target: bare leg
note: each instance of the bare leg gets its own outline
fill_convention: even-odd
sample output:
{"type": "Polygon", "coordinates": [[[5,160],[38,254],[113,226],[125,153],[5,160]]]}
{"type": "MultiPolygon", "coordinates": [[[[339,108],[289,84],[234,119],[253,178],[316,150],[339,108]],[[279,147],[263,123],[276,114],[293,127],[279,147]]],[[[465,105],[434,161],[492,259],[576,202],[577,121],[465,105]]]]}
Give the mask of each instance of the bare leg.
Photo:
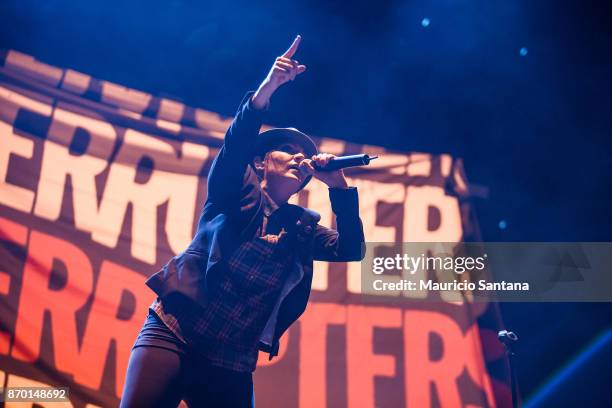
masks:
{"type": "Polygon", "coordinates": [[[181,399],[182,388],[181,371],[181,356],[173,351],[157,347],[140,346],[133,349],[130,357],[120,408],[165,407],[177,407],[181,399]]]}

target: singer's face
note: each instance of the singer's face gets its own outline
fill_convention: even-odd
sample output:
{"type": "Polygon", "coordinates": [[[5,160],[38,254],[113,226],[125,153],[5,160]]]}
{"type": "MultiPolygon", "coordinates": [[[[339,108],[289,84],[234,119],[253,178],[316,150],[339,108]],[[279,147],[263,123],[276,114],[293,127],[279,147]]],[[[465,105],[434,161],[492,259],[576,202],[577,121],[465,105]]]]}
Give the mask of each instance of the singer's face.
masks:
{"type": "Polygon", "coordinates": [[[301,146],[292,143],[288,143],[279,146],[274,150],[267,153],[264,162],[264,178],[268,183],[277,184],[281,184],[294,189],[296,192],[307,177],[303,172],[299,170],[299,164],[305,159],[304,152],[301,146]]]}

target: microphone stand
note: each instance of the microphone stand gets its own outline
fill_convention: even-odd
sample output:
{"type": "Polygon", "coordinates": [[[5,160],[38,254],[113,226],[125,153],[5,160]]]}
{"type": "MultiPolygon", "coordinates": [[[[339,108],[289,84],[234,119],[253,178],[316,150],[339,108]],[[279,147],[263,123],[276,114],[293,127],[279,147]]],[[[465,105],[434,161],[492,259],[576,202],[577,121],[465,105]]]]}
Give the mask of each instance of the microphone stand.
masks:
{"type": "Polygon", "coordinates": [[[505,330],[498,331],[498,340],[504,345],[509,366],[511,381],[512,408],[519,408],[518,395],[518,381],[516,371],[516,354],[513,347],[518,341],[518,336],[513,332],[505,330]]]}

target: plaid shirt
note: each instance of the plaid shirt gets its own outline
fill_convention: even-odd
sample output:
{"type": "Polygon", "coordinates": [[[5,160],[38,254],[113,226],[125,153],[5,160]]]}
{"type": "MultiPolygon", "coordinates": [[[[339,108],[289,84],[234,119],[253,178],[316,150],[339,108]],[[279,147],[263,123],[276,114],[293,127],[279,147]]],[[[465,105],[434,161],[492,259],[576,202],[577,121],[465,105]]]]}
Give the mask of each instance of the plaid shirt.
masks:
{"type": "MultiPolygon", "coordinates": [[[[263,333],[266,329],[267,339],[272,342],[278,309],[284,297],[304,274],[304,265],[298,265],[295,254],[297,244],[304,245],[303,239],[298,241],[283,229],[279,234],[267,234],[242,243],[234,252],[227,262],[226,273],[222,273],[215,285],[207,307],[201,308],[186,302],[156,299],[150,307],[179,339],[217,366],[236,371],[255,371],[259,348],[268,351],[278,345],[261,343],[263,333]],[[289,275],[293,276],[293,280],[288,280],[289,275]]],[[[263,225],[258,229],[258,233],[265,233],[269,218],[278,208],[266,193],[263,225]]]]}

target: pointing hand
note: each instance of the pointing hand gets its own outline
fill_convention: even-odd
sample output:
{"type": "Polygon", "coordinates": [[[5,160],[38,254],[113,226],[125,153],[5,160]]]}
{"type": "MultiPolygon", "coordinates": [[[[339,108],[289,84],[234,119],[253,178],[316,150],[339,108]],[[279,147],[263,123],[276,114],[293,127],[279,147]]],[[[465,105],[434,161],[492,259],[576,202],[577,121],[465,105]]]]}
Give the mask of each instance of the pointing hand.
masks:
{"type": "Polygon", "coordinates": [[[293,58],[297,50],[301,40],[301,36],[297,35],[293,42],[286,52],[276,59],[267,76],[261,84],[253,97],[253,102],[257,108],[262,108],[267,105],[271,96],[279,87],[287,82],[292,81],[300,74],[306,70],[306,65],[300,65],[298,61],[293,58]]]}

